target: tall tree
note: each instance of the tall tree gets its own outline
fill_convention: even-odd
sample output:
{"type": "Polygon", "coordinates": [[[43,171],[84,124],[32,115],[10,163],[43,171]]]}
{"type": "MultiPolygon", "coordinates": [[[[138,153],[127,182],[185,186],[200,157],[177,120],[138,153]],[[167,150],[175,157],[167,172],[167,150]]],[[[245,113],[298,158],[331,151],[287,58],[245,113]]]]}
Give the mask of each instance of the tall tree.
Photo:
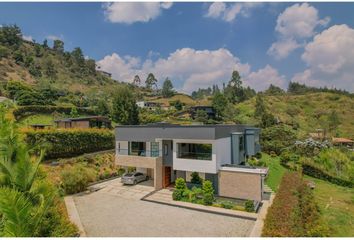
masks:
{"type": "Polygon", "coordinates": [[[155,86],[156,88],[157,84],[157,80],[153,74],[154,73],[149,73],[147,78],[145,82],[146,86],[148,89],[152,89],[153,86],[155,86]]]}
{"type": "Polygon", "coordinates": [[[48,40],[46,39],[44,39],[43,44],[42,43],[43,48],[47,49],[48,47],[48,40]]]}
{"type": "Polygon", "coordinates": [[[217,93],[213,96],[212,101],[212,105],[215,111],[216,111],[216,114],[218,117],[222,117],[224,113],[226,106],[227,108],[228,102],[228,101],[224,94],[220,93],[217,93]]]}
{"type": "Polygon", "coordinates": [[[171,97],[174,95],[173,85],[170,79],[168,78],[166,78],[163,84],[162,91],[162,96],[166,98],[171,97]]]}
{"type": "Polygon", "coordinates": [[[340,120],[336,111],[334,110],[332,110],[328,117],[328,121],[329,131],[333,134],[335,135],[336,133],[336,131],[340,123],[340,120]]]}
{"type": "Polygon", "coordinates": [[[8,25],[10,26],[5,25],[0,27],[0,44],[11,47],[14,49],[18,49],[18,48],[22,42],[22,36],[21,29],[16,25],[8,25]]]}
{"type": "Polygon", "coordinates": [[[258,93],[256,97],[256,103],[254,117],[257,118],[261,118],[264,113],[266,113],[266,108],[263,98],[264,97],[260,94],[262,93],[258,93]]]}
{"type": "Polygon", "coordinates": [[[83,66],[85,63],[85,59],[82,51],[80,47],[76,47],[71,53],[71,55],[79,66],[83,66]]]}
{"type": "Polygon", "coordinates": [[[125,87],[122,87],[118,88],[114,95],[112,107],[112,119],[116,122],[123,125],[135,125],[139,123],[139,116],[138,107],[136,104],[136,100],[132,92],[129,88],[124,86],[125,87]]]}
{"type": "Polygon", "coordinates": [[[58,52],[63,53],[64,51],[64,42],[58,39],[56,39],[55,41],[54,39],[53,46],[53,50],[57,51],[58,52]]]}
{"type": "Polygon", "coordinates": [[[139,76],[140,75],[135,75],[133,80],[133,84],[137,86],[139,86],[141,84],[141,80],[139,76]]]}
{"type": "Polygon", "coordinates": [[[238,71],[234,70],[236,71],[233,71],[232,76],[227,86],[224,91],[225,95],[228,99],[230,102],[235,103],[241,102],[245,100],[246,100],[245,93],[244,89],[242,85],[241,76],[240,76],[238,71]]]}

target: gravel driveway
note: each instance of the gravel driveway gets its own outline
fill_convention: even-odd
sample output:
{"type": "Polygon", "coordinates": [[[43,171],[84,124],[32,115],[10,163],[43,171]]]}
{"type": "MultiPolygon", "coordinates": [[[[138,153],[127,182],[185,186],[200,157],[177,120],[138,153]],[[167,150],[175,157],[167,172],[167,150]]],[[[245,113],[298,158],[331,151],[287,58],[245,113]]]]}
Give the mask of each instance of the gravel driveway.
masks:
{"type": "MultiPolygon", "coordinates": [[[[217,237],[226,237],[235,236],[240,237],[249,236],[255,222],[254,221],[224,216],[181,208],[143,201],[134,193],[127,197],[127,192],[124,193],[124,197],[120,196],[122,190],[114,192],[103,189],[90,194],[79,196],[75,196],[74,201],[82,223],[88,237],[153,237],[167,236],[168,237],[194,237],[198,236],[217,237]]],[[[117,182],[112,184],[121,189],[125,187],[128,192],[134,188],[122,186],[116,186],[117,182]]]]}

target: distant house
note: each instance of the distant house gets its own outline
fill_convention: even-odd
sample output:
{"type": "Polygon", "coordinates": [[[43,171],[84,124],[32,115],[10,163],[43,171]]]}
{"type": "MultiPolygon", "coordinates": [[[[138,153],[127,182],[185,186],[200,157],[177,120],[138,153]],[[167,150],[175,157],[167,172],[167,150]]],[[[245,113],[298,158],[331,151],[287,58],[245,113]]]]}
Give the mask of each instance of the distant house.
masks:
{"type": "Polygon", "coordinates": [[[56,125],[57,128],[111,128],[111,122],[108,117],[98,116],[90,116],[88,117],[68,118],[54,121],[56,125]]]}
{"type": "Polygon", "coordinates": [[[336,146],[344,146],[349,148],[353,148],[354,146],[354,141],[350,139],[344,138],[334,138],[333,136],[332,140],[332,144],[336,146]]]}
{"type": "Polygon", "coordinates": [[[205,111],[207,114],[209,119],[214,119],[216,115],[214,108],[211,106],[195,106],[190,108],[190,117],[193,119],[195,119],[197,111],[199,110],[200,111],[205,111]]]}
{"type": "Polygon", "coordinates": [[[161,104],[156,102],[141,101],[137,101],[139,102],[136,102],[137,106],[141,108],[146,108],[151,110],[155,110],[157,108],[161,107],[161,104]]]}
{"type": "Polygon", "coordinates": [[[313,132],[309,133],[309,137],[310,137],[315,140],[324,140],[326,138],[325,134],[326,136],[324,129],[317,129],[313,132]]]}

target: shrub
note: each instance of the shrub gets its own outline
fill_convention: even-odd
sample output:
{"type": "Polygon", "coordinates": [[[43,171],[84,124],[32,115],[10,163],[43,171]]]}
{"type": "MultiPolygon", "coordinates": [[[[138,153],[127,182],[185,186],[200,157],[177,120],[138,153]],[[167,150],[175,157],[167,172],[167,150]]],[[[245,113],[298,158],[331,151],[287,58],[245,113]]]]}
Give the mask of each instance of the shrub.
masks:
{"type": "Polygon", "coordinates": [[[105,150],[114,149],[114,135],[111,131],[102,129],[50,129],[38,130],[28,129],[24,131],[26,136],[25,140],[29,145],[33,146],[45,143],[46,145],[46,159],[60,158],[71,157],[79,155],[86,153],[95,152],[105,150]]]}
{"type": "Polygon", "coordinates": [[[62,186],[65,191],[66,194],[72,194],[80,192],[85,190],[88,185],[89,182],[92,182],[96,180],[96,172],[92,169],[86,167],[82,164],[77,164],[74,166],[64,170],[61,174],[62,186]]]}
{"type": "Polygon", "coordinates": [[[192,172],[191,177],[191,183],[196,184],[202,184],[203,179],[202,181],[202,179],[197,172],[192,172]]]}
{"type": "Polygon", "coordinates": [[[206,181],[203,181],[202,189],[203,193],[203,201],[204,205],[212,205],[212,204],[214,200],[214,190],[212,184],[209,180],[204,180],[206,181]]]}
{"type": "Polygon", "coordinates": [[[327,235],[325,229],[320,221],[320,217],[319,210],[313,196],[312,192],[303,180],[298,172],[288,172],[283,177],[278,191],[272,205],[268,210],[264,224],[262,236],[271,237],[294,237],[323,236],[327,235]]]}
{"type": "Polygon", "coordinates": [[[245,210],[248,212],[254,212],[255,210],[254,202],[251,200],[247,200],[245,203],[245,210]]]}
{"type": "Polygon", "coordinates": [[[220,203],[221,207],[227,209],[232,209],[233,208],[235,204],[233,202],[229,201],[224,201],[220,203]]]}
{"type": "Polygon", "coordinates": [[[288,150],[283,151],[280,155],[280,161],[282,165],[287,165],[289,163],[297,164],[299,162],[300,156],[288,150]]]}
{"type": "Polygon", "coordinates": [[[118,176],[122,176],[125,172],[125,169],[123,168],[119,168],[117,172],[118,176]]]}
{"type": "Polygon", "coordinates": [[[186,188],[186,184],[184,179],[182,178],[177,178],[175,182],[175,188],[181,190],[185,190],[186,188]]]}
{"type": "Polygon", "coordinates": [[[183,190],[179,189],[175,189],[173,192],[172,196],[173,200],[179,201],[180,200],[183,198],[183,190]]]}
{"type": "Polygon", "coordinates": [[[214,198],[213,194],[207,193],[205,193],[203,197],[203,204],[206,205],[212,205],[214,200],[214,198]]]}

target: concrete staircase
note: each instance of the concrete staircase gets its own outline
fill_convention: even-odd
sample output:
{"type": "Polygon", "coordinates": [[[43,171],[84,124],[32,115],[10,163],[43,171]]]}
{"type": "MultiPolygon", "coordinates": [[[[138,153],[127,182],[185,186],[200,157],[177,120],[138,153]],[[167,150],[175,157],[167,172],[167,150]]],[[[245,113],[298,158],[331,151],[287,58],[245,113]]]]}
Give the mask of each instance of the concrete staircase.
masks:
{"type": "Polygon", "coordinates": [[[263,192],[266,193],[274,193],[272,189],[266,184],[264,184],[263,192]]]}

